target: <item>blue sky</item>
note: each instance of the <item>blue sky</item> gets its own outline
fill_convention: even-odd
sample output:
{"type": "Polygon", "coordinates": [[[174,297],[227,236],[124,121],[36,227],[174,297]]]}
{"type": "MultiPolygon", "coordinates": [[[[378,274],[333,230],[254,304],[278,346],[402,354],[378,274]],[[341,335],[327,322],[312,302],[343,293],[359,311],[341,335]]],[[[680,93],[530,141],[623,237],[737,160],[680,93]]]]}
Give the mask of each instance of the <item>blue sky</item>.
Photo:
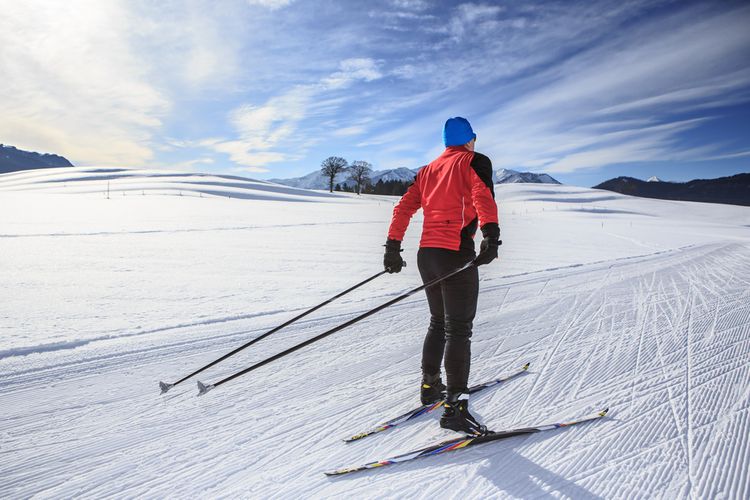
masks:
{"type": "Polygon", "coordinates": [[[70,0],[65,2],[0,0],[0,97],[5,106],[0,118],[0,142],[26,149],[62,153],[77,165],[117,165],[238,174],[262,179],[298,176],[314,170],[330,155],[371,162],[375,169],[422,166],[441,152],[441,126],[448,116],[467,116],[478,135],[477,150],[489,155],[495,167],[547,172],[566,183],[589,186],[618,175],[682,180],[717,177],[750,170],[750,6],[745,2],[636,1],[482,2],[466,3],[413,0],[350,1],[285,0],[163,1],[70,0]]]}

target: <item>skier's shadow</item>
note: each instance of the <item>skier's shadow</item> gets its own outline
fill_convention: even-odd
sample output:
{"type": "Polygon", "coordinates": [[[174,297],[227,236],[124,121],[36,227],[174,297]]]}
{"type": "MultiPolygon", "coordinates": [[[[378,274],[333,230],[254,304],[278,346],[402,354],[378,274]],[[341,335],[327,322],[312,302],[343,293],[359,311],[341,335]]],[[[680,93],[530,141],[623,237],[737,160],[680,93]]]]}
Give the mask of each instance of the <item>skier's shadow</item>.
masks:
{"type": "MultiPolygon", "coordinates": [[[[503,443],[504,447],[484,459],[485,466],[477,471],[478,475],[482,475],[496,486],[498,490],[514,498],[532,498],[547,497],[555,494],[570,498],[581,499],[589,499],[602,498],[565,477],[546,468],[523,456],[514,449],[521,444],[516,438],[512,438],[512,442],[503,443]]],[[[548,439],[553,436],[544,437],[536,435],[525,438],[534,441],[548,439]]],[[[469,463],[478,457],[468,457],[461,463],[469,463]]]]}

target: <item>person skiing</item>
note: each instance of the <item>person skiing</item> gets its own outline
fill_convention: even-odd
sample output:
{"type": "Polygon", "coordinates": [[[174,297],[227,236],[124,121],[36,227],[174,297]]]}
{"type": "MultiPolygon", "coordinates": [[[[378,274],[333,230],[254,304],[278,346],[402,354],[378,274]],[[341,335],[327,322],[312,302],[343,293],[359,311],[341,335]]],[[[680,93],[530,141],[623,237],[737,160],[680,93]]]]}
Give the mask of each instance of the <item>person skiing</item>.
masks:
{"type": "Polygon", "coordinates": [[[394,208],[385,246],[384,267],[390,273],[399,273],[403,266],[401,243],[412,216],[421,207],[424,214],[423,228],[417,258],[419,272],[424,283],[458,269],[472,261],[474,265],[451,277],[426,289],[426,293],[431,317],[423,345],[422,358],[422,380],[420,394],[422,404],[429,405],[444,399],[444,411],[440,421],[440,427],[470,434],[483,434],[488,430],[472,416],[468,407],[468,380],[470,368],[470,341],[477,305],[479,282],[477,266],[487,264],[498,257],[499,235],[498,215],[492,180],[492,164],[487,156],[474,151],[476,136],[468,120],[460,116],[446,120],[443,130],[445,149],[441,155],[419,171],[413,183],[394,208]],[[479,256],[474,251],[474,236],[479,225],[483,235],[479,256]],[[440,368],[444,357],[447,387],[442,382],[440,368]]]}

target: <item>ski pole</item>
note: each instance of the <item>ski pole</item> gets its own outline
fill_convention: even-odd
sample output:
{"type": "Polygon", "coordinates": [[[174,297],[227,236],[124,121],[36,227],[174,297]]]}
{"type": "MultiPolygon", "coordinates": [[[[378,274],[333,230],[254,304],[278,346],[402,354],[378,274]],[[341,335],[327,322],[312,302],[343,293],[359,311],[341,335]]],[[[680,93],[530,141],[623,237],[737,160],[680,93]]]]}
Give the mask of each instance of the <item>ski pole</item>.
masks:
{"type": "Polygon", "coordinates": [[[158,382],[161,389],[161,394],[164,394],[174,386],[213,366],[222,361],[248,347],[302,318],[341,297],[373,280],[381,276],[388,271],[384,270],[374,275],[342,292],[311,308],[278,326],[255,338],[189,374],[173,383],[158,382]]]}
{"type": "Polygon", "coordinates": [[[233,374],[213,384],[204,384],[198,381],[199,395],[204,394],[212,389],[229,381],[252,371],[326,337],[358,322],[412,295],[417,292],[451,277],[475,265],[473,260],[459,268],[447,274],[434,279],[360,315],[315,337],[309,339],[240,371],[233,374]]]}

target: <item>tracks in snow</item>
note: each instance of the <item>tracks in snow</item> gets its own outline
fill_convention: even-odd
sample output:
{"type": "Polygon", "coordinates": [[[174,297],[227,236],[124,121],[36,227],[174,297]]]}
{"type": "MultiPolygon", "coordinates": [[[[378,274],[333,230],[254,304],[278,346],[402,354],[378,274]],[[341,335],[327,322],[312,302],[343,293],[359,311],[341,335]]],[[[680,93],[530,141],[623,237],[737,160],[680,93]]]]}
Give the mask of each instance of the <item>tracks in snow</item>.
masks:
{"type": "MultiPolygon", "coordinates": [[[[387,496],[389,484],[399,484],[399,495],[412,496],[440,494],[459,471],[467,489],[481,483],[483,495],[532,497],[556,493],[577,497],[628,498],[634,496],[748,498],[750,414],[750,248],[739,244],[718,244],[641,258],[484,282],[474,337],[472,381],[488,378],[521,361],[532,361],[532,372],[502,387],[477,396],[473,407],[492,428],[544,422],[608,403],[613,417],[592,425],[524,438],[335,482],[321,477],[324,456],[338,463],[358,462],[404,449],[402,441],[418,445],[443,436],[430,418],[361,444],[345,446],[336,439],[384,418],[384,408],[405,409],[413,402],[418,380],[419,354],[426,316],[421,299],[403,303],[258,374],[238,380],[202,398],[195,398],[192,385],[168,399],[159,399],[154,382],[165,373],[179,373],[211,347],[220,353],[237,344],[239,333],[225,330],[181,343],[101,353],[101,359],[11,376],[0,396],[0,404],[14,410],[0,425],[0,459],[5,463],[2,497],[51,496],[187,496],[199,490],[208,496],[387,496]]],[[[338,321],[334,316],[308,321],[275,341],[264,343],[236,365],[276,351],[338,321]]],[[[235,367],[231,365],[213,370],[209,379],[235,367]]],[[[192,326],[198,334],[209,325],[192,326]]]]}

